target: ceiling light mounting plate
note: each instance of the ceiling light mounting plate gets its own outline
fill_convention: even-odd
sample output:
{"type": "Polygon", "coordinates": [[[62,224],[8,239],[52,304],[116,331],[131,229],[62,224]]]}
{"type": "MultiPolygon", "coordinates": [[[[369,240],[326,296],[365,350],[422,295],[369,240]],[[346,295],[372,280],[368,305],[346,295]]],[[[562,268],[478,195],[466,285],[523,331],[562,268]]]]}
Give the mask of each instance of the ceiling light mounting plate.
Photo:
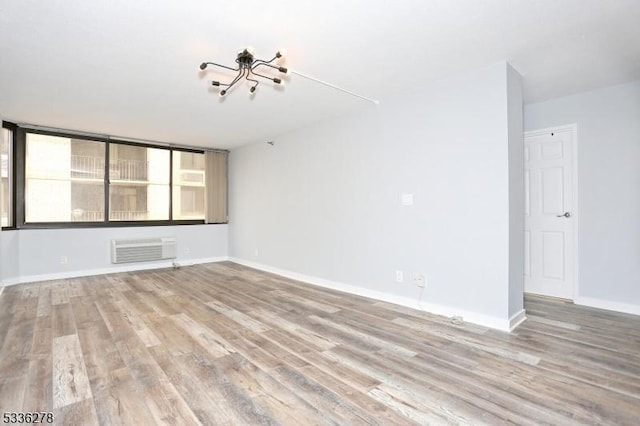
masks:
{"type": "Polygon", "coordinates": [[[247,50],[249,49],[243,49],[245,50],[239,52],[237,56],[236,61],[240,67],[245,69],[250,68],[254,61],[254,57],[252,53],[247,50]]]}

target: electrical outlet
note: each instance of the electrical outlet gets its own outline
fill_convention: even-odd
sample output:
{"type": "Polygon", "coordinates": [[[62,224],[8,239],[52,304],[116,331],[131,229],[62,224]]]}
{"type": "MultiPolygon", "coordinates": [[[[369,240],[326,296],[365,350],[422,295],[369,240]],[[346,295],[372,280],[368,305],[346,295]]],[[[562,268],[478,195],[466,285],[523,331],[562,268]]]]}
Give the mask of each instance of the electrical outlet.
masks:
{"type": "Polygon", "coordinates": [[[403,271],[400,270],[396,270],[396,282],[401,283],[399,282],[403,282],[404,278],[403,277],[403,271]]]}
{"type": "Polygon", "coordinates": [[[426,277],[422,274],[418,274],[414,279],[414,281],[418,287],[423,288],[426,286],[426,277]]]}
{"type": "Polygon", "coordinates": [[[60,264],[67,264],[68,262],[68,257],[66,256],[61,256],[60,259],[60,264]]]}
{"type": "Polygon", "coordinates": [[[404,206],[412,206],[413,204],[413,194],[407,193],[403,193],[401,196],[401,204],[404,206]]]}

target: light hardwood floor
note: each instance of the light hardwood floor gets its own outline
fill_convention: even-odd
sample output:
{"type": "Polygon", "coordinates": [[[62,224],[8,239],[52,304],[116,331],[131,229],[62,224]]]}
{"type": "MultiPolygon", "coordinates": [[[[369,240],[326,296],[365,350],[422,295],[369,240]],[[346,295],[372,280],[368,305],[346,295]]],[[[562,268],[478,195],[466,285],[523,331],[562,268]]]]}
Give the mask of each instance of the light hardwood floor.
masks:
{"type": "Polygon", "coordinates": [[[262,424],[402,424],[640,425],[640,318],[538,298],[526,298],[528,320],[511,335],[469,324],[454,325],[444,318],[373,300],[330,291],[226,262],[181,268],[90,277],[11,286],[0,295],[0,413],[53,411],[56,424],[150,425],[157,424],[212,424],[235,425],[262,424]]]}

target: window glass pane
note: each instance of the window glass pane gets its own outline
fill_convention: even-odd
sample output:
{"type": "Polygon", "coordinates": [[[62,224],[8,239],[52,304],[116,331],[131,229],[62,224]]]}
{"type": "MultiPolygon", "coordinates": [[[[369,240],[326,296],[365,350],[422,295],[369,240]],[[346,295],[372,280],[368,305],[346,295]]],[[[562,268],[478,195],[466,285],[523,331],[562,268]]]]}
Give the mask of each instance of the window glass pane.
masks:
{"type": "Polygon", "coordinates": [[[173,220],[185,220],[192,219],[204,220],[205,216],[205,157],[203,153],[194,153],[178,151],[173,151],[173,220]]]}
{"type": "Polygon", "coordinates": [[[26,148],[25,171],[26,176],[25,197],[25,222],[87,222],[104,220],[104,188],[105,146],[103,142],[92,141],[29,133],[26,138],[26,148]]]}
{"type": "Polygon", "coordinates": [[[8,129],[2,128],[2,134],[0,138],[0,226],[13,226],[12,210],[13,188],[11,179],[12,177],[12,166],[11,162],[12,158],[13,136],[13,132],[8,129]]]}
{"type": "Polygon", "coordinates": [[[169,194],[170,150],[111,143],[109,147],[110,205],[109,220],[118,221],[153,220],[169,220],[169,194]]]}

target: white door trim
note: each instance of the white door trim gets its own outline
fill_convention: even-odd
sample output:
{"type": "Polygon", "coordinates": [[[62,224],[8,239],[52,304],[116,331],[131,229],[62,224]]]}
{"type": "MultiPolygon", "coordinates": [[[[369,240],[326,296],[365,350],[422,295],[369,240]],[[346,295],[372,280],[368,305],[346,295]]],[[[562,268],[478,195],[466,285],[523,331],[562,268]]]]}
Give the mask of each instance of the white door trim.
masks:
{"type": "Polygon", "coordinates": [[[563,125],[529,131],[524,132],[523,143],[526,137],[544,135],[552,132],[571,131],[573,136],[572,141],[573,144],[572,149],[573,153],[572,158],[572,181],[571,188],[573,200],[572,215],[573,247],[573,271],[570,272],[573,274],[573,301],[579,299],[579,250],[578,242],[579,238],[578,231],[579,227],[578,224],[580,219],[579,215],[578,182],[578,146],[577,123],[563,125]]]}

